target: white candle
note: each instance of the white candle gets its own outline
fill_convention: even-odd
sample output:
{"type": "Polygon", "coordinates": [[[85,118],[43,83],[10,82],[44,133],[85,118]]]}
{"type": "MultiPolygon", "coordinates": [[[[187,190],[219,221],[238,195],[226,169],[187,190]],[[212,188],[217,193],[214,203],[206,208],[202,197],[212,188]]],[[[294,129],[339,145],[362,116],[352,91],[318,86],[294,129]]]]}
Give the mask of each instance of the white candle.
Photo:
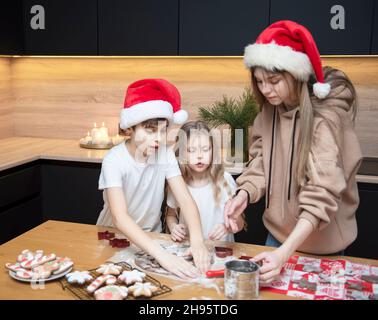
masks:
{"type": "Polygon", "coordinates": [[[83,139],[85,143],[88,143],[92,141],[92,138],[89,131],[87,132],[87,136],[83,139]]]}
{"type": "Polygon", "coordinates": [[[102,125],[100,129],[99,128],[101,135],[101,143],[106,144],[107,144],[111,141],[110,140],[108,133],[108,128],[106,127],[104,122],[102,122],[102,125]]]}
{"type": "Polygon", "coordinates": [[[97,144],[101,142],[101,138],[102,134],[99,128],[97,128],[97,124],[95,123],[94,122],[94,127],[91,131],[92,142],[95,144],[97,144]]]}

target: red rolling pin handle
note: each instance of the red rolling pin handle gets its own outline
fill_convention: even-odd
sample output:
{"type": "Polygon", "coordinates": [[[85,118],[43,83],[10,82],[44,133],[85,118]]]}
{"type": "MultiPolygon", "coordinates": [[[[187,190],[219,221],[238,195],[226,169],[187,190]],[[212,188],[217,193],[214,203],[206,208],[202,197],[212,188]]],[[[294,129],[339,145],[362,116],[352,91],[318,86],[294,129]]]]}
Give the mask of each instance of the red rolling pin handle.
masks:
{"type": "Polygon", "coordinates": [[[224,275],[224,269],[220,270],[208,270],[206,273],[206,277],[210,278],[213,277],[223,277],[224,275]]]}

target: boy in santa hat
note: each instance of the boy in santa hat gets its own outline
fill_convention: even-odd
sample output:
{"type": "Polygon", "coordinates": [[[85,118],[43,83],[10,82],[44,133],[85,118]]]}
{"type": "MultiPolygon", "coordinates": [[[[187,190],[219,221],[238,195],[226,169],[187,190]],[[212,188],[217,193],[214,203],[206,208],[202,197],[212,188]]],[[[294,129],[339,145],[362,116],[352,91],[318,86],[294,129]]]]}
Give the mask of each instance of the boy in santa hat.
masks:
{"type": "Polygon", "coordinates": [[[198,209],[189,192],[183,179],[176,159],[173,150],[165,145],[167,128],[171,123],[180,124],[186,121],[187,117],[186,111],[181,109],[181,100],[180,95],[176,87],[164,79],[144,79],[132,83],[127,90],[124,105],[120,118],[120,128],[129,131],[130,139],[112,148],[107,154],[103,160],[101,173],[99,181],[99,189],[104,191],[104,207],[99,216],[97,225],[102,225],[115,227],[123,233],[133,243],[155,258],[165,269],[182,278],[191,278],[196,277],[207,270],[209,263],[209,256],[207,248],[204,243],[198,209]],[[166,180],[175,197],[180,203],[184,217],[188,224],[190,236],[190,249],[196,268],[180,257],[174,256],[166,251],[149,237],[144,231],[161,232],[161,208],[166,180]]]}

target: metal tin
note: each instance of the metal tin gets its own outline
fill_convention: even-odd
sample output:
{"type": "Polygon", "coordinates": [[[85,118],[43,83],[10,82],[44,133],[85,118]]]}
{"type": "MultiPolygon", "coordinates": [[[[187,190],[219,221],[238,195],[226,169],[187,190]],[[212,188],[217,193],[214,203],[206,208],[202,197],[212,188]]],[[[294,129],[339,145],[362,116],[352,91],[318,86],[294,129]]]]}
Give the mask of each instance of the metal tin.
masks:
{"type": "Polygon", "coordinates": [[[259,265],[251,261],[238,259],[226,262],[225,265],[224,284],[225,296],[230,299],[242,300],[257,299],[259,295],[259,265]]]}

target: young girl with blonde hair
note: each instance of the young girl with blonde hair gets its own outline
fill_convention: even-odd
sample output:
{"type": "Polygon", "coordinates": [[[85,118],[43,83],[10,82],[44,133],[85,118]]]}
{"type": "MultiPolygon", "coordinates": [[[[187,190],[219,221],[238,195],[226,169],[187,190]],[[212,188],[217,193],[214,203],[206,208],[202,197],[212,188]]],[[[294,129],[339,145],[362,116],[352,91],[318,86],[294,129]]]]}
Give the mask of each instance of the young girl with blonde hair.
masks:
{"type": "MultiPolygon", "coordinates": [[[[225,171],[220,159],[218,146],[214,138],[206,124],[200,121],[191,121],[183,125],[180,129],[177,139],[177,150],[178,160],[182,175],[195,202],[199,210],[202,228],[203,238],[213,240],[234,241],[233,232],[229,229],[225,227],[223,210],[228,199],[232,198],[236,189],[236,184],[233,178],[229,173],[225,171]]],[[[188,235],[186,223],[172,194],[169,190],[167,198],[167,204],[168,208],[166,218],[166,223],[169,230],[174,241],[183,241],[188,235]]],[[[241,215],[236,221],[237,225],[234,232],[240,231],[243,228],[244,220],[241,215]]]]}

